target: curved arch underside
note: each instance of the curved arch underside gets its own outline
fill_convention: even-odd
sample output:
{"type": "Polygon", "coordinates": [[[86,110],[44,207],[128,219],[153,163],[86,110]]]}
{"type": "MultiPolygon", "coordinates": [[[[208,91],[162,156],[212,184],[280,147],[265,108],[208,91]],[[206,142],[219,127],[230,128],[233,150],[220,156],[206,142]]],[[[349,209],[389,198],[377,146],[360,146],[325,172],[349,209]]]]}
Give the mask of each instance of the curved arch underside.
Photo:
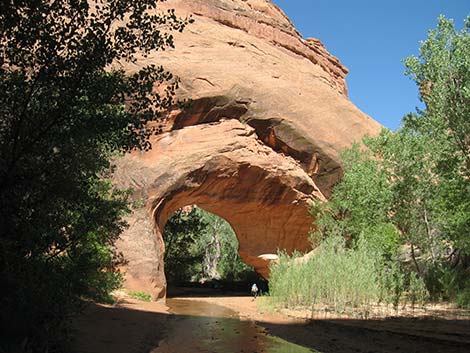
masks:
{"type": "Polygon", "coordinates": [[[309,215],[310,202],[325,199],[312,180],[295,160],[275,152],[260,141],[252,128],[235,120],[224,120],[220,122],[184,128],[152,138],[152,151],[132,153],[117,161],[116,181],[122,187],[133,187],[136,198],[146,199],[146,206],[136,210],[128,220],[130,226],[120,240],[118,246],[127,259],[126,272],[127,287],[146,290],[156,297],[164,297],[166,285],[164,274],[162,233],[167,219],[179,208],[189,204],[195,204],[226,219],[231,225],[239,241],[239,252],[243,260],[264,276],[268,276],[268,263],[258,256],[269,253],[276,253],[280,248],[290,253],[294,250],[309,251],[308,233],[313,219],[309,215]]]}

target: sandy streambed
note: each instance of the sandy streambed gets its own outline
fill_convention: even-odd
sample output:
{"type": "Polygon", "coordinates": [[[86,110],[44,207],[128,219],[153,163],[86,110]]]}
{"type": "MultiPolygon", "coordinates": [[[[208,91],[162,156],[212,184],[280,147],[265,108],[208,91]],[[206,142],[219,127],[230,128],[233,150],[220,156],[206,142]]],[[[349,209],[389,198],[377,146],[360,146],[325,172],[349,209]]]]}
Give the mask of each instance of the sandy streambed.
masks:
{"type": "Polygon", "coordinates": [[[75,332],[74,351],[78,353],[101,353],[108,352],[119,353],[144,352],[148,353],[235,352],[281,353],[328,352],[336,353],[345,352],[408,352],[425,353],[440,352],[451,353],[470,352],[470,319],[398,318],[382,320],[324,319],[305,320],[274,313],[264,312],[250,297],[234,296],[208,296],[190,297],[168,299],[167,305],[162,304],[141,302],[131,298],[125,298],[115,307],[91,305],[83,315],[74,322],[75,332]]]}
{"type": "Polygon", "coordinates": [[[267,334],[266,329],[258,325],[252,320],[240,318],[238,312],[223,306],[205,301],[177,299],[170,299],[166,302],[170,309],[169,330],[167,335],[151,353],[162,353],[185,352],[189,353],[212,352],[267,352],[272,353],[291,352],[302,353],[313,352],[313,350],[282,339],[278,337],[267,334]]]}

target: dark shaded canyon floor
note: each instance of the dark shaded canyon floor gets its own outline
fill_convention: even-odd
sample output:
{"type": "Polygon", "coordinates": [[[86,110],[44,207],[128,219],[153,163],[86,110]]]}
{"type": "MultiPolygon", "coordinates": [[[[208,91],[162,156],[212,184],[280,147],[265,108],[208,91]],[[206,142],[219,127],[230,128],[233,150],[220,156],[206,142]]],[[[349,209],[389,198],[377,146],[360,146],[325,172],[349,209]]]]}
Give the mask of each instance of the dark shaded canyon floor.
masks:
{"type": "Polygon", "coordinates": [[[174,353],[211,352],[278,353],[330,352],[334,353],[371,352],[414,352],[419,353],[444,352],[470,352],[470,320],[466,319],[457,320],[429,318],[422,319],[408,318],[399,318],[383,320],[349,320],[345,319],[313,320],[300,320],[273,313],[267,313],[257,308],[257,302],[246,296],[210,296],[199,293],[194,297],[187,293],[185,297],[168,299],[168,306],[160,303],[148,303],[129,298],[123,298],[117,306],[112,307],[90,304],[85,313],[74,322],[74,336],[73,351],[79,353],[102,353],[106,352],[121,353],[174,353]]]}

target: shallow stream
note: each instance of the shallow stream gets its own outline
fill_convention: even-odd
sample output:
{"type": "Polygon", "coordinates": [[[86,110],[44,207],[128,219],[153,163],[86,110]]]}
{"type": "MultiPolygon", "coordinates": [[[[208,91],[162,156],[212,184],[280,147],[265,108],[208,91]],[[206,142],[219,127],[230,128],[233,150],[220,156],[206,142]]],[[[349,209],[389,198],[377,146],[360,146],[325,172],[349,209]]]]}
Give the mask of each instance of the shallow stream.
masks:
{"type": "Polygon", "coordinates": [[[240,319],[237,312],[224,307],[203,302],[174,299],[167,299],[167,305],[169,306],[171,315],[168,321],[169,324],[163,340],[159,342],[159,347],[155,348],[151,353],[200,353],[204,352],[217,353],[306,353],[315,351],[286,341],[278,337],[269,335],[253,321],[240,319]]]}

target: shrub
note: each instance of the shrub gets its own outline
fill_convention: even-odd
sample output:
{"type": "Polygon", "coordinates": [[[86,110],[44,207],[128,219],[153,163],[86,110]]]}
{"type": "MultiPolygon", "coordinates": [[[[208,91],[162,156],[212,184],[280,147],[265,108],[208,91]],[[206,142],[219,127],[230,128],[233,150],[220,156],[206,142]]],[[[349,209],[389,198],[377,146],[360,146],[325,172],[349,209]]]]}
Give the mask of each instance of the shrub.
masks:
{"type": "Polygon", "coordinates": [[[129,292],[129,295],[134,298],[138,299],[142,301],[149,302],[151,301],[151,295],[148,294],[143,292],[129,292]]]}
{"type": "Polygon", "coordinates": [[[355,249],[348,249],[343,238],[335,235],[326,239],[321,243],[315,255],[305,263],[300,263],[298,253],[291,257],[280,253],[280,262],[271,266],[270,283],[271,300],[277,306],[293,307],[298,305],[309,306],[317,304],[325,305],[336,311],[344,311],[349,308],[367,308],[370,303],[379,301],[381,290],[378,279],[378,266],[381,255],[370,250],[365,242],[360,242],[355,249]]]}
{"type": "Polygon", "coordinates": [[[302,264],[298,253],[291,256],[281,253],[279,262],[271,266],[270,283],[270,301],[272,305],[279,307],[293,307],[297,306],[312,307],[318,304],[329,309],[339,312],[344,312],[350,310],[365,314],[369,312],[371,305],[381,302],[393,305],[396,310],[402,301],[410,300],[413,306],[417,303],[424,303],[429,297],[424,281],[414,273],[409,273],[396,261],[385,260],[382,252],[378,251],[374,244],[369,244],[365,238],[360,238],[353,247],[348,248],[344,239],[340,236],[332,236],[323,240],[315,251],[315,255],[306,262],[302,264]]]}

